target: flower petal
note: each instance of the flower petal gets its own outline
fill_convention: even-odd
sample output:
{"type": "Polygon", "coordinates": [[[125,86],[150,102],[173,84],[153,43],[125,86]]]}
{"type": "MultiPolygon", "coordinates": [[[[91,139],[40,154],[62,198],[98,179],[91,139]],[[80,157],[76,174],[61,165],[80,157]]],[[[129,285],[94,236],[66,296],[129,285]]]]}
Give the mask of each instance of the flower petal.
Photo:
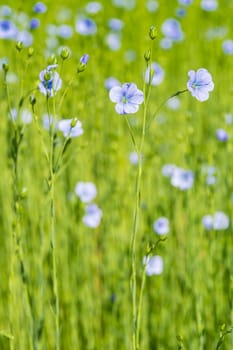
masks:
{"type": "Polygon", "coordinates": [[[112,88],[111,89],[109,93],[110,100],[113,102],[120,102],[122,97],[122,88],[119,86],[115,86],[112,88]]]}
{"type": "Polygon", "coordinates": [[[126,105],[125,103],[124,110],[125,114],[133,114],[137,112],[139,108],[139,105],[137,104],[127,103],[126,105]]]}
{"type": "Polygon", "coordinates": [[[132,103],[137,104],[141,104],[144,100],[144,96],[142,91],[141,90],[137,90],[137,91],[134,95],[129,98],[129,102],[132,103]]]}
{"type": "Polygon", "coordinates": [[[117,103],[115,107],[116,112],[119,114],[125,114],[124,108],[125,104],[121,102],[119,103],[117,103]]]}

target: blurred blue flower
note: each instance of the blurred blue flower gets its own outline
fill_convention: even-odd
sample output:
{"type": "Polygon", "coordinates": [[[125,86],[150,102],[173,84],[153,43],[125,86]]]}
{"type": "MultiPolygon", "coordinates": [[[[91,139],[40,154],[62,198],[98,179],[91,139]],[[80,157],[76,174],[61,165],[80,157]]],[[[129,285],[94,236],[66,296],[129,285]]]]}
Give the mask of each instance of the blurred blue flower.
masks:
{"type": "Polygon", "coordinates": [[[102,215],[102,210],[95,204],[90,204],[86,206],[86,210],[85,214],[83,218],[83,222],[87,227],[94,228],[98,227],[101,221],[102,215]]]}
{"type": "Polygon", "coordinates": [[[102,10],[102,4],[100,2],[94,1],[93,2],[89,2],[86,6],[85,8],[87,13],[92,14],[96,14],[100,11],[102,10]]]}
{"type": "Polygon", "coordinates": [[[129,10],[133,9],[135,6],[135,0],[112,0],[113,3],[116,7],[120,7],[125,8],[129,10]]]}
{"type": "Polygon", "coordinates": [[[228,228],[230,223],[229,217],[223,212],[221,211],[216,211],[213,217],[213,229],[218,230],[224,230],[228,228]]]}
{"type": "Polygon", "coordinates": [[[80,199],[82,203],[89,203],[95,198],[97,194],[97,190],[95,184],[91,182],[78,182],[75,187],[75,192],[80,199]]]}
{"type": "Polygon", "coordinates": [[[164,38],[162,38],[159,43],[160,47],[165,50],[167,50],[171,49],[172,45],[173,45],[173,41],[170,39],[166,37],[164,38]]]}
{"type": "Polygon", "coordinates": [[[205,229],[210,230],[213,228],[213,217],[210,215],[209,214],[205,215],[202,219],[202,225],[203,225],[205,229]]]}
{"type": "Polygon", "coordinates": [[[166,20],[165,21],[162,25],[162,33],[168,38],[173,41],[181,41],[184,37],[183,31],[182,31],[180,23],[176,19],[170,18],[166,20]]]}
{"type": "Polygon", "coordinates": [[[60,38],[67,39],[71,38],[73,34],[73,30],[71,26],[69,25],[63,25],[65,24],[58,26],[56,30],[56,33],[60,38]]]}
{"type": "Polygon", "coordinates": [[[157,63],[156,62],[152,62],[150,66],[147,69],[145,75],[145,80],[147,84],[149,83],[150,79],[150,74],[152,73],[151,85],[159,85],[163,82],[165,73],[164,72],[163,68],[157,63]]]}
{"type": "Polygon", "coordinates": [[[216,180],[216,176],[217,170],[215,166],[204,164],[201,169],[203,174],[206,175],[206,183],[208,186],[213,185],[215,184],[217,179],[216,180]]]}
{"type": "Polygon", "coordinates": [[[2,5],[1,7],[0,5],[0,16],[4,16],[3,17],[7,16],[11,16],[12,12],[12,11],[11,7],[10,7],[6,5],[2,5]]]}
{"type": "Polygon", "coordinates": [[[33,30],[39,27],[40,25],[40,20],[36,18],[32,18],[29,25],[30,29],[33,30]]]}
{"type": "Polygon", "coordinates": [[[176,16],[182,18],[186,16],[186,9],[184,8],[178,8],[176,11],[176,16]]]}
{"type": "Polygon", "coordinates": [[[175,96],[175,97],[170,98],[167,102],[167,106],[171,109],[174,110],[178,110],[180,107],[180,100],[179,98],[175,96]]]}
{"type": "Polygon", "coordinates": [[[49,65],[45,70],[41,71],[41,73],[39,75],[40,82],[38,87],[41,93],[48,97],[54,97],[54,96],[59,89],[60,91],[62,84],[62,79],[61,81],[59,74],[53,69],[57,68],[57,65],[49,65]]]}
{"type": "Polygon", "coordinates": [[[136,60],[137,55],[135,51],[131,49],[127,50],[126,50],[124,54],[124,57],[127,62],[132,62],[136,60]]]}
{"type": "Polygon", "coordinates": [[[27,31],[22,31],[18,32],[18,33],[16,37],[16,39],[18,42],[22,42],[25,47],[28,47],[32,45],[33,41],[33,37],[31,33],[27,31]]]}
{"type": "Polygon", "coordinates": [[[182,190],[186,190],[192,187],[194,182],[194,175],[192,171],[190,170],[185,170],[181,168],[177,167],[176,167],[173,172],[171,178],[171,183],[173,186],[178,188],[182,190]]]}
{"type": "Polygon", "coordinates": [[[192,4],[193,0],[179,0],[179,4],[182,5],[186,6],[192,4]]]}
{"type": "Polygon", "coordinates": [[[32,121],[32,115],[31,111],[27,109],[23,109],[19,115],[18,111],[19,112],[16,108],[12,108],[14,109],[11,109],[9,114],[9,118],[14,120],[15,121],[19,118],[22,123],[25,124],[30,124],[32,121]]]}
{"type": "Polygon", "coordinates": [[[225,40],[222,45],[223,52],[227,55],[232,55],[233,53],[233,40],[227,39],[229,40],[225,40]]]}
{"type": "MultiPolygon", "coordinates": [[[[139,157],[138,159],[138,154],[135,150],[134,152],[131,152],[129,156],[130,163],[133,165],[137,165],[138,163],[139,157]]],[[[142,162],[143,159],[143,155],[142,154],[140,158],[142,162]]]]}
{"type": "Polygon", "coordinates": [[[43,127],[47,130],[49,130],[53,122],[53,118],[54,120],[53,116],[49,115],[46,113],[47,114],[43,114],[42,119],[42,123],[43,127]]]}
{"type": "Polygon", "coordinates": [[[172,176],[174,172],[177,167],[176,165],[172,164],[165,164],[162,168],[162,174],[166,177],[172,178],[170,177],[172,176]]]}
{"type": "Polygon", "coordinates": [[[120,49],[121,47],[121,38],[119,34],[117,33],[110,33],[107,35],[105,40],[107,45],[112,51],[116,51],[120,49]]]}
{"type": "Polygon", "coordinates": [[[220,128],[216,130],[216,136],[218,140],[222,142],[226,142],[227,141],[229,137],[227,132],[223,129],[220,128]]]}
{"type": "Polygon", "coordinates": [[[152,13],[157,11],[159,7],[159,4],[157,0],[148,0],[146,4],[146,7],[148,11],[152,13]]]}
{"type": "Polygon", "coordinates": [[[218,8],[218,4],[217,0],[202,0],[201,3],[201,8],[206,11],[214,11],[218,8]]]}
{"type": "Polygon", "coordinates": [[[76,31],[80,34],[85,36],[92,35],[96,34],[97,30],[97,28],[96,24],[92,19],[88,18],[79,18],[76,20],[75,27],[76,31]]]}
{"type": "Polygon", "coordinates": [[[213,83],[211,74],[205,69],[201,68],[196,71],[192,70],[188,72],[189,80],[187,83],[187,88],[196,99],[202,102],[202,101],[206,101],[209,97],[209,92],[213,90],[214,88],[214,83],[213,83]]]}
{"type": "Polygon", "coordinates": [[[47,6],[42,2],[38,2],[34,5],[33,10],[35,13],[45,13],[47,10],[47,6]]]}
{"type": "Polygon", "coordinates": [[[111,90],[111,88],[113,88],[115,86],[121,86],[121,84],[117,79],[113,77],[110,77],[106,79],[105,82],[105,88],[106,86],[107,90],[111,90]]]}
{"type": "Polygon", "coordinates": [[[160,235],[164,235],[169,233],[169,220],[165,217],[161,217],[157,219],[153,224],[153,228],[156,233],[160,235]]]}
{"type": "Polygon", "coordinates": [[[225,123],[229,125],[233,124],[233,114],[229,113],[226,113],[224,117],[225,121],[225,123]]]}
{"type": "Polygon", "coordinates": [[[229,227],[230,223],[229,217],[223,212],[222,211],[218,211],[213,214],[215,215],[206,214],[202,219],[202,223],[204,227],[208,230],[212,230],[210,229],[217,230],[225,230],[229,227]]]}
{"type": "Polygon", "coordinates": [[[144,99],[144,96],[142,91],[138,89],[137,88],[136,84],[132,83],[125,83],[121,86],[116,86],[111,89],[109,93],[109,96],[111,101],[116,103],[115,109],[118,114],[132,114],[137,112],[139,108],[139,105],[143,103],[144,99]]]}
{"type": "Polygon", "coordinates": [[[0,20],[0,39],[16,39],[17,33],[18,35],[18,30],[14,23],[8,20],[0,20]]]}
{"type": "Polygon", "coordinates": [[[58,121],[56,126],[58,130],[62,132],[64,136],[64,137],[75,138],[73,137],[78,137],[82,135],[84,131],[83,132],[82,123],[78,120],[74,120],[77,118],[72,118],[74,119],[65,119],[58,121]]]}
{"type": "Polygon", "coordinates": [[[114,31],[121,31],[124,25],[124,22],[122,20],[115,18],[111,18],[108,22],[109,28],[114,31]]]}
{"type": "Polygon", "coordinates": [[[163,266],[164,266],[162,257],[157,255],[155,256],[150,257],[148,256],[143,258],[143,264],[146,265],[146,274],[147,276],[158,275],[162,274],[163,270],[163,266]]]}

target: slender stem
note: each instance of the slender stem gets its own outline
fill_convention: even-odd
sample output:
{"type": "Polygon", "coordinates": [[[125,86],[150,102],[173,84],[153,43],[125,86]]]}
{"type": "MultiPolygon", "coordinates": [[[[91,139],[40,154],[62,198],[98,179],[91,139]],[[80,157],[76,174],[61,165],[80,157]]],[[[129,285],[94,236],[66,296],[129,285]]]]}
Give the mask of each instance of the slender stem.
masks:
{"type": "MultiPolygon", "coordinates": [[[[27,301],[27,305],[22,310],[25,314],[30,315],[30,323],[33,330],[34,320],[32,310],[33,304],[32,297],[28,285],[28,280],[25,268],[22,244],[21,227],[21,207],[22,203],[21,192],[19,177],[19,154],[21,142],[22,142],[23,134],[21,127],[13,117],[11,108],[9,91],[5,73],[5,78],[4,80],[7,103],[7,111],[11,117],[8,121],[8,126],[10,134],[9,143],[10,141],[10,155],[12,162],[13,195],[13,209],[14,217],[12,225],[12,232],[10,246],[11,251],[10,258],[10,275],[9,279],[10,297],[9,309],[10,317],[10,324],[12,333],[14,334],[15,328],[13,320],[14,314],[15,300],[14,298],[17,293],[17,287],[21,288],[27,301]],[[18,276],[20,280],[17,280],[18,276]],[[22,282],[20,284],[16,282],[22,282]]],[[[13,350],[15,347],[15,343],[11,337],[10,340],[10,349],[13,350]]],[[[29,337],[29,345],[31,350],[33,347],[33,341],[31,337],[29,337]]]]}
{"type": "Polygon", "coordinates": [[[69,89],[72,85],[74,81],[75,77],[71,79],[71,80],[66,87],[60,99],[58,107],[59,107],[59,110],[67,93],[69,89]]]}
{"type": "Polygon", "coordinates": [[[180,90],[175,93],[171,95],[167,98],[161,102],[161,103],[156,110],[152,116],[148,124],[148,129],[150,125],[152,121],[153,121],[157,114],[160,110],[165,104],[168,100],[179,95],[188,91],[188,89],[183,89],[185,90],[180,90]]]}
{"type": "Polygon", "coordinates": [[[49,180],[48,180],[50,196],[50,220],[51,238],[52,260],[52,268],[53,286],[53,290],[55,301],[55,323],[56,343],[56,347],[55,345],[56,350],[60,350],[60,332],[59,311],[60,313],[59,304],[59,299],[58,282],[57,275],[56,242],[55,219],[55,171],[54,167],[55,149],[54,140],[56,117],[55,101],[53,98],[53,116],[50,115],[49,109],[48,96],[47,98],[47,107],[49,116],[50,128],[50,144],[49,167],[49,180]]]}
{"type": "MultiPolygon", "coordinates": [[[[145,95],[144,106],[142,129],[141,138],[140,142],[139,147],[140,148],[136,147],[138,158],[138,162],[136,182],[136,195],[134,215],[133,226],[131,237],[131,256],[132,270],[131,283],[132,301],[133,323],[133,327],[132,340],[133,350],[138,350],[139,348],[138,338],[139,330],[138,318],[137,297],[137,281],[136,258],[136,241],[139,221],[140,205],[140,192],[141,188],[142,168],[142,155],[145,138],[146,128],[147,109],[148,105],[150,90],[150,88],[145,95]]],[[[136,145],[131,129],[130,128],[131,135],[134,145],[136,145]]],[[[146,91],[146,87],[144,83],[144,92],[146,91]]]]}
{"type": "Polygon", "coordinates": [[[144,288],[145,284],[146,276],[146,263],[143,272],[141,284],[139,296],[138,306],[137,315],[137,325],[136,342],[136,349],[139,349],[140,342],[139,341],[140,332],[141,318],[142,303],[143,297],[144,288]]]}

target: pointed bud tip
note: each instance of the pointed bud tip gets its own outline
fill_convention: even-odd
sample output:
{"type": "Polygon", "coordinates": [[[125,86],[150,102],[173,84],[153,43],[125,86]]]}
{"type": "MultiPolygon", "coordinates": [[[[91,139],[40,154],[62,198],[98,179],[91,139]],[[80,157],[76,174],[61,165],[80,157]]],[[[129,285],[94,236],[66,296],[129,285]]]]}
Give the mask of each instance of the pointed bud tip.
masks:
{"type": "Polygon", "coordinates": [[[154,40],[157,36],[158,35],[157,28],[155,26],[151,26],[149,30],[149,36],[151,40],[154,40]]]}

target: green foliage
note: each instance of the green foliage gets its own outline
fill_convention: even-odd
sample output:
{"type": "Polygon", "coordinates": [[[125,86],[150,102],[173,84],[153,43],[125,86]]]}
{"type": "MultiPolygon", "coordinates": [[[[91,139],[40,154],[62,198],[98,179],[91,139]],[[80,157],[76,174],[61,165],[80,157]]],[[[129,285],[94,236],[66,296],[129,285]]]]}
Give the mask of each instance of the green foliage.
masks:
{"type": "MultiPolygon", "coordinates": [[[[1,278],[0,297],[0,350],[55,349],[59,331],[60,349],[111,350],[131,350],[132,315],[130,275],[131,271],[130,238],[134,214],[136,167],[129,162],[129,155],[134,149],[124,118],[116,114],[104,84],[106,78],[113,76],[122,82],[134,82],[142,90],[145,65],[144,54],[161,64],[165,71],[165,80],[160,86],[151,88],[148,109],[149,121],[163,101],[177,91],[185,90],[188,70],[205,67],[212,73],[215,87],[208,101],[200,104],[188,93],[180,95],[181,107],[174,111],[164,104],[146,131],[143,153],[143,166],[140,196],[140,219],[136,246],[137,294],[143,284],[140,320],[140,350],[184,349],[195,350],[214,349],[229,350],[233,348],[233,245],[232,240],[233,226],[233,165],[232,161],[233,141],[232,124],[225,124],[225,113],[232,113],[233,71],[232,56],[224,55],[221,45],[226,36],[219,34],[209,40],[205,34],[211,29],[220,34],[222,27],[227,29],[227,38],[233,38],[231,1],[219,1],[219,11],[207,13],[200,9],[200,1],[194,1],[192,6],[187,7],[187,14],[181,21],[185,36],[184,41],[175,43],[171,50],[163,50],[159,45],[162,34],[160,28],[165,18],[174,17],[177,1],[162,1],[156,14],[146,11],[145,1],[138,1],[136,7],[131,11],[114,7],[111,1],[102,1],[104,9],[94,17],[98,26],[98,33],[92,37],[81,36],[75,32],[69,40],[58,38],[58,45],[53,50],[46,41],[48,24],[60,25],[65,6],[71,10],[71,18],[65,23],[74,26],[75,17],[86,6],[86,1],[46,1],[49,10],[40,17],[41,25],[33,34],[34,42],[30,48],[24,47],[21,42],[0,39],[1,58],[8,59],[0,73],[1,77],[0,102],[1,117],[0,126],[0,274],[1,278]],[[39,73],[49,64],[58,63],[58,70],[64,85],[56,94],[57,119],[77,117],[83,124],[84,136],[64,141],[62,134],[53,130],[52,134],[42,127],[42,116],[54,107],[52,99],[47,99],[38,90],[39,73]],[[84,206],[73,191],[78,181],[93,181],[98,189],[97,202],[103,212],[101,224],[94,230],[83,225],[84,206]],[[194,187],[185,192],[173,187],[161,172],[162,165],[172,163],[195,172],[194,187]],[[201,222],[203,216],[218,210],[226,212],[230,218],[230,227],[223,231],[205,231],[201,222]],[[104,40],[109,31],[107,23],[113,17],[124,21],[121,48],[117,51],[110,51],[104,40]],[[148,249],[163,257],[164,269],[162,275],[143,278],[143,257],[148,254],[148,249]],[[161,215],[170,219],[170,231],[166,241],[157,245],[158,238],[153,230],[153,222],[161,215]],[[217,184],[207,187],[201,168],[205,164],[217,166],[217,184]],[[225,128],[230,136],[226,144],[216,140],[215,131],[220,127],[225,128]],[[91,57],[84,72],[77,74],[80,57],[87,52],[91,57]],[[55,204],[55,241],[51,237],[51,202],[55,204]],[[31,124],[23,124],[20,119],[25,108],[34,116],[31,124]],[[156,28],[158,33],[153,31],[153,50],[148,49],[151,44],[147,30],[156,28]],[[136,58],[132,61],[126,58],[126,52],[133,51],[136,58]],[[17,120],[12,122],[12,109],[17,109],[17,120]],[[70,56],[66,49],[59,53],[58,46],[67,47],[71,50],[70,56]],[[59,294],[59,312],[55,306],[59,294]],[[225,327],[219,331],[219,325],[225,323],[225,327]],[[57,283],[57,292],[54,288],[54,279],[57,283]],[[56,246],[56,257],[54,253],[54,242],[56,246]],[[54,185],[53,197],[50,191],[54,185]]],[[[142,108],[135,116],[129,116],[135,139],[139,141],[143,118],[142,108]]],[[[32,17],[32,6],[24,1],[9,1],[9,5],[19,14],[23,12],[32,17]]]]}

